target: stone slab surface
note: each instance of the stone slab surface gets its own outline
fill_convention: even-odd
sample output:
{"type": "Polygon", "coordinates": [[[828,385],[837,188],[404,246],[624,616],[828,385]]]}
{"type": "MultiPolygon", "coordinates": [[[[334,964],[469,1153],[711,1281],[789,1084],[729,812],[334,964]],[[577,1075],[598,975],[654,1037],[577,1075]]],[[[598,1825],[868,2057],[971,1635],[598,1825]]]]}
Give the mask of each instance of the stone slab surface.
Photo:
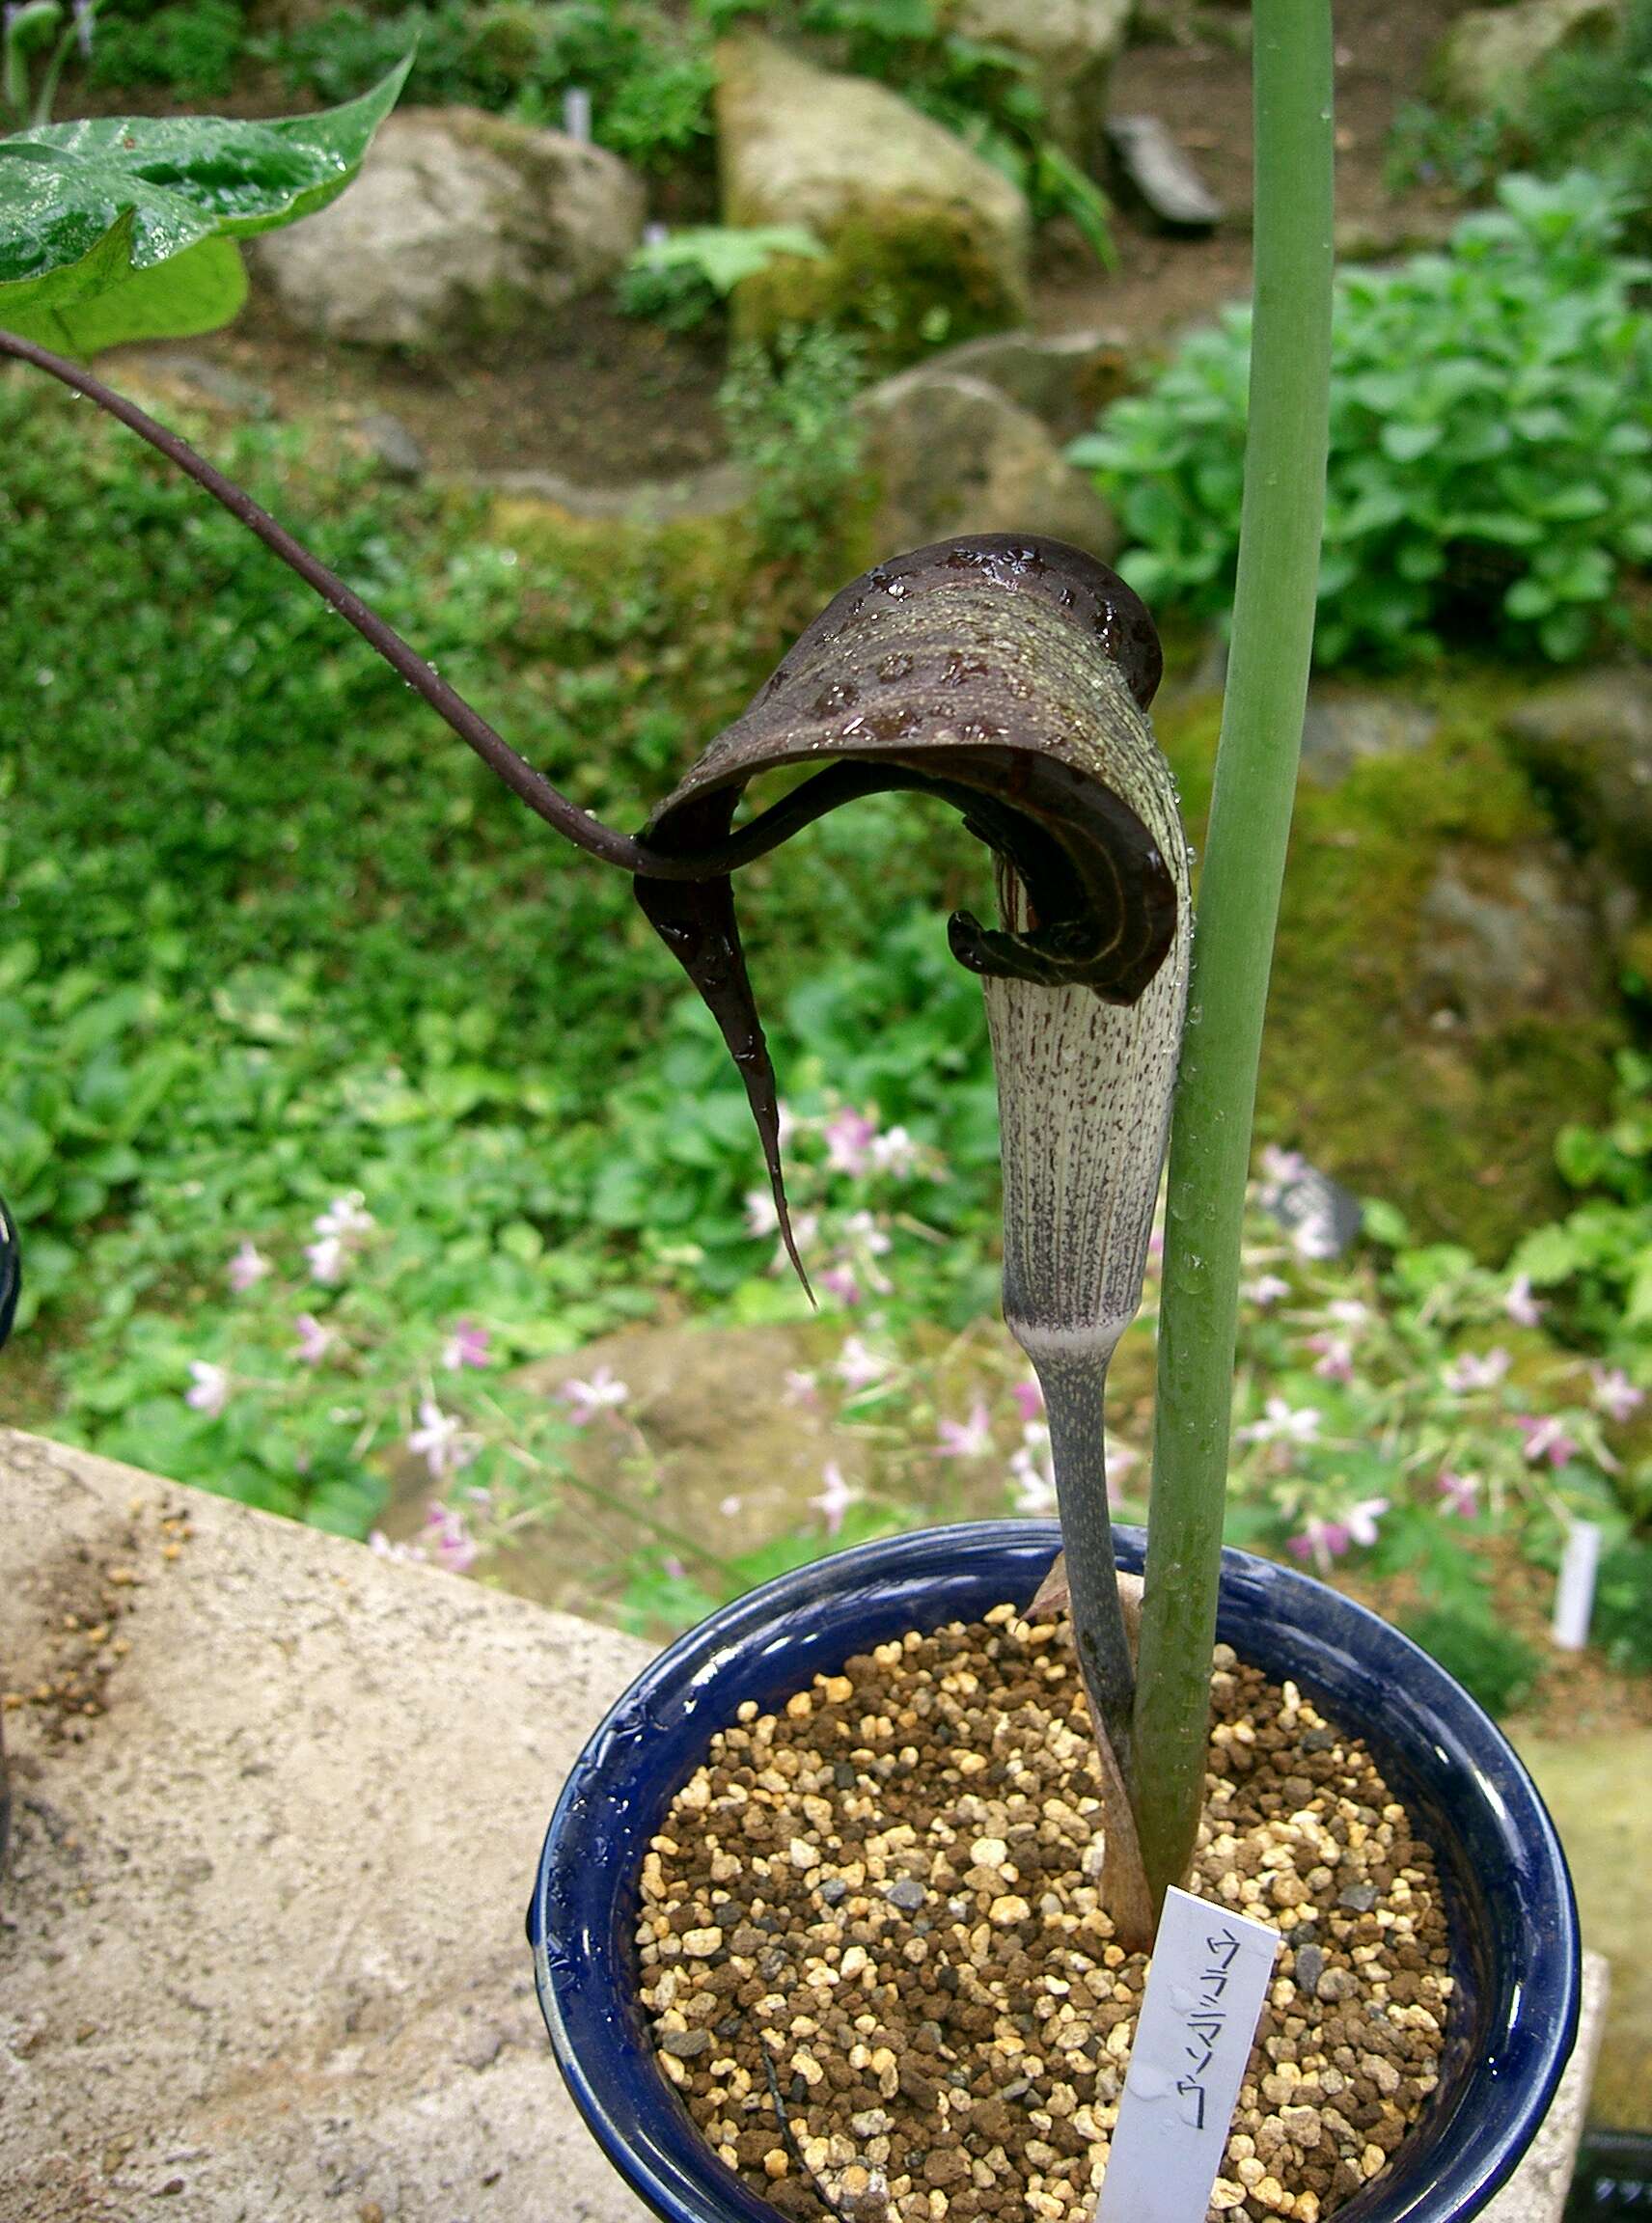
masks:
{"type": "MultiPolygon", "coordinates": [[[[12,1866],[0,1902],[0,2223],[620,2223],[646,2214],[603,2163],[561,2090],[534,1998],[522,1919],[539,1842],[560,1783],[591,1726],[648,1656],[645,1645],[599,1628],[40,1440],[0,1429],[0,1687],[26,1699],[5,1716],[14,1804],[12,1866]]],[[[1550,2124],[1488,2223],[1559,2223],[1606,2001],[1606,1963],[1588,1956],[1583,2034],[1550,2124]]]]}
{"type": "Polygon", "coordinates": [[[647,1648],[614,1633],[40,1441],[0,1430],[0,1685],[46,1688],[85,1648],[64,1616],[92,1625],[107,1596],[130,1607],[110,1627],[130,1648],[108,1675],[100,1716],[33,1702],[6,1715],[14,1801],[13,1870],[0,1904],[0,2220],[159,2217],[163,2223],[638,2223],[645,2212],[608,2169],[562,2092],[534,1996],[522,1922],[539,1843],[562,1778],[592,1724],[647,1656],[647,1648]],[[167,1511],[186,1517],[191,1538],[162,1526],[167,1511]]]}
{"type": "Polygon", "coordinates": [[[1599,1953],[1584,1950],[1579,2039],[1546,2121],[1512,2180],[1483,2211],[1482,2223],[1559,2223],[1571,2181],[1606,2016],[1609,1989],[1609,1964],[1599,1953]]]}

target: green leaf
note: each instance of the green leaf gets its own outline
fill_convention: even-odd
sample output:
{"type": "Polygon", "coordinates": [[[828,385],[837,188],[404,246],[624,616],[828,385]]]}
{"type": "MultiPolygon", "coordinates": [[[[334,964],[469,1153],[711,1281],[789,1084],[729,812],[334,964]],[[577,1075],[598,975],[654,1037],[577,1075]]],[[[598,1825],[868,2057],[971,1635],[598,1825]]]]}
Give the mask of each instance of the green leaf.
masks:
{"type": "Polygon", "coordinates": [[[823,259],[826,251],[820,239],[802,226],[739,227],[707,226],[683,228],[658,242],[643,246],[632,258],[632,268],[653,271],[683,267],[697,271],[719,295],[726,295],[746,279],[761,273],[777,258],[823,259]]]}
{"type": "MultiPolygon", "coordinates": [[[[94,298],[209,239],[249,235],[295,221],[333,200],[355,177],[377,126],[395,102],[410,63],[405,62],[371,93],[329,112],[265,122],[209,118],[100,118],[44,127],[0,142],[0,321],[12,327],[24,316],[38,332],[41,313],[94,298]]],[[[183,316],[199,316],[214,294],[220,303],[230,299],[230,263],[222,256],[202,259],[178,297],[183,316]]],[[[150,295],[142,309],[127,308],[151,338],[160,295],[150,295]]],[[[201,331],[199,321],[173,330],[201,331]]]]}
{"type": "Polygon", "coordinates": [[[127,271],[105,288],[93,291],[85,298],[38,307],[4,307],[10,329],[64,353],[84,358],[115,345],[138,340],[187,337],[216,329],[231,320],[244,304],[249,285],[239,249],[233,239],[208,237],[154,268],[127,271]]]}

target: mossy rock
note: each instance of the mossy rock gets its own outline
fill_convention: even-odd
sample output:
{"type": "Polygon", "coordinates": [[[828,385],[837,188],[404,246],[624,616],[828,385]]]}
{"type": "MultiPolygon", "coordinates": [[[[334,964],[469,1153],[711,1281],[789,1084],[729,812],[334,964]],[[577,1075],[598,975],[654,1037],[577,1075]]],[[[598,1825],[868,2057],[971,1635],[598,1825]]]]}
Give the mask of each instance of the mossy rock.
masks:
{"type": "Polygon", "coordinates": [[[802,225],[828,250],[823,258],[782,258],[736,289],[734,326],[741,338],[767,340],[785,324],[829,323],[864,335],[874,362],[893,368],[945,343],[1024,323],[1029,316],[1029,210],[1020,190],[962,142],[884,86],[817,68],[766,39],[749,36],[720,44],[717,108],[725,222],[738,227],[802,225]]]}
{"type": "MultiPolygon", "coordinates": [[[[1397,1204],[1419,1237],[1450,1238],[1493,1258],[1567,1202],[1553,1163],[1553,1141],[1562,1125],[1604,1118],[1612,1091],[1611,1057],[1629,1032],[1604,937],[1593,933],[1581,877],[1525,774],[1499,741],[1497,694],[1443,683],[1433,692],[1430,738],[1399,755],[1357,759],[1335,785],[1300,787],[1272,979],[1258,1108],[1260,1137],[1300,1146],[1349,1188],[1397,1204]],[[1548,964],[1511,965],[1453,994],[1447,977],[1452,930],[1448,888],[1467,925],[1497,937],[1503,920],[1530,923],[1529,945],[1541,951],[1550,920],[1528,919],[1533,900],[1554,905],[1562,929],[1548,964]]],[[[1212,696],[1185,696],[1159,711],[1156,727],[1180,779],[1195,845],[1201,843],[1220,711],[1212,696]]]]}

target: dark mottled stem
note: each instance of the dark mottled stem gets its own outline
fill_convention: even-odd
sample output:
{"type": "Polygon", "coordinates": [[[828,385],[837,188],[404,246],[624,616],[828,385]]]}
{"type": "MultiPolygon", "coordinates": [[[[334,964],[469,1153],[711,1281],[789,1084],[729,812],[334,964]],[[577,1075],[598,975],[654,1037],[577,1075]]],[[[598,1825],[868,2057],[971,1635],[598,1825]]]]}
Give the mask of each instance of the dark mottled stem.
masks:
{"type": "Polygon", "coordinates": [[[1033,1357],[1045,1402],[1070,1595],[1075,1642],[1094,1721],[1110,1743],[1126,1787],[1133,1785],[1132,1735],[1135,1673],[1119,1595],[1106,1481],[1103,1416],[1107,1362],[1088,1356],[1059,1358],[1033,1357]]]}

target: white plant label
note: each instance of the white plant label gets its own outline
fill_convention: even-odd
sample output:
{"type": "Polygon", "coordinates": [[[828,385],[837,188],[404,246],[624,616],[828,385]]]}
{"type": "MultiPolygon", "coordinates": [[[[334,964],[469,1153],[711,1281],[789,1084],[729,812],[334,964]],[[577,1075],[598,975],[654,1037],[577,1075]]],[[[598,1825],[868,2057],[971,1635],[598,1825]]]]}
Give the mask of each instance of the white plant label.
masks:
{"type": "Polygon", "coordinates": [[[1097,2223],[1202,2223],[1222,2162],[1243,2077],[1281,1939],[1276,1930],[1173,1887],[1167,1893],[1097,2209],[1097,2223]]]}
{"type": "Polygon", "coordinates": [[[1603,1531],[1597,1523],[1577,1519],[1570,1525],[1559,1573],[1552,1625],[1552,1639],[1556,1648],[1577,1651],[1585,1646],[1592,1613],[1603,1531]]]}

